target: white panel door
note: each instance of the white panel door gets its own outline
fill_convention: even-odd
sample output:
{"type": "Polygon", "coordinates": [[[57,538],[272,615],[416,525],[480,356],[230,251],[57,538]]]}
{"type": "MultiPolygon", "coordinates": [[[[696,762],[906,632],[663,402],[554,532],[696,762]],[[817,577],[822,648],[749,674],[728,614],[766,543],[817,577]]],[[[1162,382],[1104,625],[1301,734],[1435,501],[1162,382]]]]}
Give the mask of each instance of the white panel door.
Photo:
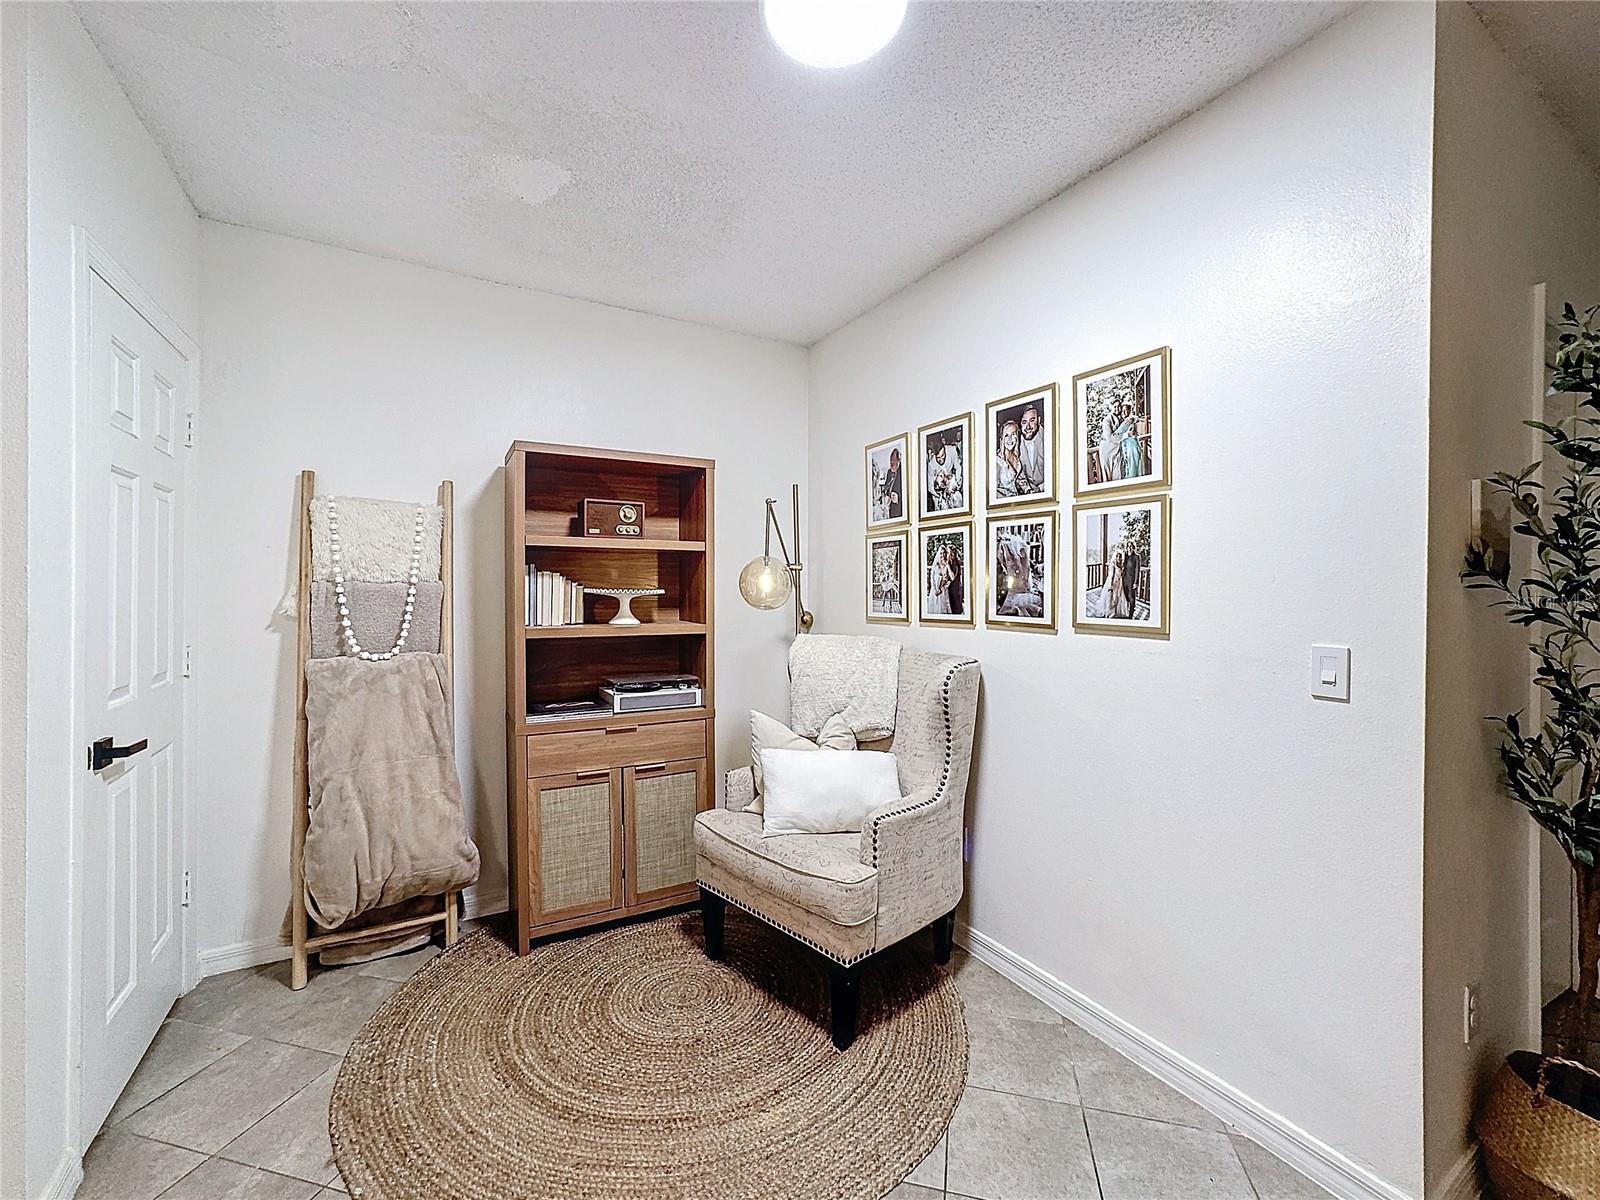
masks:
{"type": "Polygon", "coordinates": [[[181,890],[182,562],[184,491],[181,457],[188,404],[189,363],[116,290],[91,271],[88,330],[88,403],[80,429],[78,556],[86,636],[83,644],[85,729],[90,742],[108,738],[116,758],[97,767],[92,746],[86,752],[81,948],[83,1003],[81,1131],[85,1146],[97,1131],[181,990],[181,890]]]}

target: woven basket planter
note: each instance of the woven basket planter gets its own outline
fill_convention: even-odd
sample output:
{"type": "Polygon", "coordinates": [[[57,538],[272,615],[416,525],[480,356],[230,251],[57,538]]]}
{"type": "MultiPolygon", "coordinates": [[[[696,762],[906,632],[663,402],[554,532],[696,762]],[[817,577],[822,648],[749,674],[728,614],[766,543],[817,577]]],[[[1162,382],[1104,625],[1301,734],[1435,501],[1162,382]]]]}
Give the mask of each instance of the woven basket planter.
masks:
{"type": "Polygon", "coordinates": [[[1521,1051],[1511,1054],[1496,1076],[1476,1123],[1490,1180],[1501,1200],[1600,1200],[1600,1115],[1600,1082],[1600,1074],[1568,1060],[1543,1059],[1531,1052],[1521,1051]]]}

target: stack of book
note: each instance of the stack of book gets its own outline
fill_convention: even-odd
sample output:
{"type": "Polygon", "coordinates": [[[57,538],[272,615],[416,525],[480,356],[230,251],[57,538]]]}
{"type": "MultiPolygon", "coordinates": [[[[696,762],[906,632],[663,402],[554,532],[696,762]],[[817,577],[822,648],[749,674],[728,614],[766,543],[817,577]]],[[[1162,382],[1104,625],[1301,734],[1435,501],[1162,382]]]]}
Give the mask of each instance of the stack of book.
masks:
{"type": "Polygon", "coordinates": [[[526,566],[525,622],[530,627],[584,624],[583,611],[584,587],[555,572],[537,570],[533,564],[526,566]]]}

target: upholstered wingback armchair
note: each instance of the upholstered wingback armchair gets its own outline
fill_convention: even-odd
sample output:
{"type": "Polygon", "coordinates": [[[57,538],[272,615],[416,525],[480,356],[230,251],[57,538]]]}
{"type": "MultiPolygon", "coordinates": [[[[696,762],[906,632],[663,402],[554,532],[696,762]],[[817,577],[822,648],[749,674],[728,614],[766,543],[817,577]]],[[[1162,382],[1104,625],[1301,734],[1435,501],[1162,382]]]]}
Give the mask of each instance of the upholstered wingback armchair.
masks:
{"type": "Polygon", "coordinates": [[[948,962],[955,909],[962,895],[964,811],[979,686],[979,664],[971,658],[930,654],[906,646],[900,654],[894,735],[862,745],[861,750],[895,752],[902,799],[873,811],[860,833],[792,834],[762,839],[762,816],[741,811],[754,797],[753,777],[748,766],[729,772],[723,805],[699,815],[694,832],[706,954],[721,958],[724,906],[730,902],[820,952],[831,966],[833,1041],[842,1050],[853,1041],[859,1002],[859,970],[866,958],[932,924],[938,961],[948,962]]]}

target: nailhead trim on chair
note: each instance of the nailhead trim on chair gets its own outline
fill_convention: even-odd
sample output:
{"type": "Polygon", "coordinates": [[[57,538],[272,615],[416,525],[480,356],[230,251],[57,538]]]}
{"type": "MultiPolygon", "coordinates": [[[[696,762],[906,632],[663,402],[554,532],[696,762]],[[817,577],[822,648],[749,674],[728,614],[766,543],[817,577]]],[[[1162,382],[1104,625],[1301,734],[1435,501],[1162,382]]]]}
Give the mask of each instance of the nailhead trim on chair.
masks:
{"type": "Polygon", "coordinates": [[[964,668],[979,666],[976,659],[968,659],[952,663],[941,686],[941,699],[943,714],[943,761],[938,782],[928,799],[917,804],[882,815],[872,822],[872,867],[877,868],[879,849],[879,827],[883,821],[930,806],[941,799],[950,774],[952,762],[952,725],[949,694],[956,672],[964,668]]]}
{"type": "Polygon", "coordinates": [[[747,912],[791,937],[809,946],[831,960],[847,967],[870,956],[874,951],[868,951],[848,959],[843,959],[818,943],[718,889],[707,884],[703,881],[699,881],[698,886],[747,912]]]}

